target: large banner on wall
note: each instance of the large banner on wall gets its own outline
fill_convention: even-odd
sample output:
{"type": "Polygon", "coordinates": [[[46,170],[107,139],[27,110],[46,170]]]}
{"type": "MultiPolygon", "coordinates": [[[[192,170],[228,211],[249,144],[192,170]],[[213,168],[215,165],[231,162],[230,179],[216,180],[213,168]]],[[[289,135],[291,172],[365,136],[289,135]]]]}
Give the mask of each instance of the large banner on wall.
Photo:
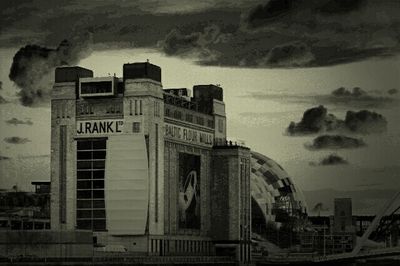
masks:
{"type": "Polygon", "coordinates": [[[201,162],[200,160],[200,156],[184,153],[179,153],[179,193],[178,197],[179,211],[179,228],[186,229],[200,229],[200,166],[201,162]]]}

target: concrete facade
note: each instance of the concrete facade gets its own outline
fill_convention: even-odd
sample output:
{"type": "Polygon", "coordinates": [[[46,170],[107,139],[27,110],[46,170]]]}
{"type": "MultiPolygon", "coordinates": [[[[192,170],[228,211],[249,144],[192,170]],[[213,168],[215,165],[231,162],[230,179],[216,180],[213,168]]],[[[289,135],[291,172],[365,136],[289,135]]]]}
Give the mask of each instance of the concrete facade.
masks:
{"type": "Polygon", "coordinates": [[[122,245],[130,252],[150,255],[211,254],[215,252],[215,241],[238,241],[237,258],[241,261],[248,261],[250,257],[251,212],[250,207],[250,153],[247,148],[228,146],[226,140],[226,122],[225,107],[222,96],[222,88],[214,85],[195,85],[195,97],[190,98],[186,89],[163,89],[161,82],[161,68],[148,63],[124,64],[124,77],[93,78],[91,71],[76,67],[57,69],[52,97],[51,122],[51,230],[66,230],[87,229],[92,231],[98,245],[122,245]],[[221,235],[215,229],[228,222],[228,233],[221,235]],[[230,219],[218,220],[222,218],[226,213],[230,219]],[[227,197],[218,198],[225,192],[227,197]]]}

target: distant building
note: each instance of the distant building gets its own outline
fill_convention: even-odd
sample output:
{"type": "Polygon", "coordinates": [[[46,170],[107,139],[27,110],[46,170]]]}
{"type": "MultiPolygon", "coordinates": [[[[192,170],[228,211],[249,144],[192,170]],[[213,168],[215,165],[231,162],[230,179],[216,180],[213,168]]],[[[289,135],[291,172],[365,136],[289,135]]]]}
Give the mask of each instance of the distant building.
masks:
{"type": "Polygon", "coordinates": [[[313,231],[303,233],[301,236],[301,249],[306,252],[316,252],[319,254],[324,255],[351,252],[356,244],[356,237],[354,223],[355,220],[352,215],[352,202],[350,198],[334,198],[334,215],[330,217],[310,217],[309,220],[311,222],[313,231]]]}
{"type": "Polygon", "coordinates": [[[352,202],[351,198],[335,198],[334,201],[334,207],[333,228],[333,232],[350,232],[354,233],[355,231],[353,220],[352,209],[352,202]]]}
{"type": "Polygon", "coordinates": [[[356,242],[356,238],[355,234],[343,232],[338,232],[330,234],[329,233],[325,234],[320,232],[307,232],[302,234],[301,239],[301,248],[303,252],[315,252],[321,255],[325,255],[343,253],[352,251],[356,242]]]}
{"type": "Polygon", "coordinates": [[[31,183],[34,187],[35,185],[35,193],[40,194],[49,194],[50,192],[50,182],[48,181],[32,181],[31,183]]]}
{"type": "Polygon", "coordinates": [[[0,194],[0,230],[50,230],[50,194],[43,191],[40,193],[9,191],[2,191],[0,194]]]}

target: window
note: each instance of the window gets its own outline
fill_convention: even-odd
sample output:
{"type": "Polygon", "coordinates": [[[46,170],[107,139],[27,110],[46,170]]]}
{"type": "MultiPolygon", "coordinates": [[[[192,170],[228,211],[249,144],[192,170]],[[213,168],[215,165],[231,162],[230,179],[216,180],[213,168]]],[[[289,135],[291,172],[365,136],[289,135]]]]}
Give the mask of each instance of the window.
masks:
{"type": "Polygon", "coordinates": [[[133,122],[132,127],[132,132],[135,133],[139,133],[140,131],[140,122],[133,122]]]}
{"type": "Polygon", "coordinates": [[[223,131],[223,120],[222,119],[218,119],[218,131],[221,133],[223,133],[224,129],[223,131]]]}
{"type": "Polygon", "coordinates": [[[136,99],[134,102],[135,107],[134,105],[135,115],[138,115],[138,102],[136,99]]]}
{"type": "Polygon", "coordinates": [[[60,223],[66,223],[66,204],[67,200],[66,187],[67,177],[66,173],[67,155],[67,129],[65,125],[61,125],[60,128],[60,140],[59,138],[60,143],[59,146],[60,154],[59,173],[60,171],[59,180],[59,194],[60,198],[59,203],[59,213],[60,223]]]}
{"type": "Polygon", "coordinates": [[[77,140],[77,211],[76,216],[78,229],[84,229],[98,231],[102,231],[106,229],[105,199],[104,190],[105,186],[104,182],[105,172],[106,146],[106,140],[104,139],[77,140]]]}
{"type": "Polygon", "coordinates": [[[113,91],[112,84],[113,86],[112,81],[101,81],[97,82],[82,82],[81,85],[81,94],[89,94],[108,93],[112,93],[113,91]]]}
{"type": "Polygon", "coordinates": [[[196,120],[197,124],[202,125],[204,125],[204,118],[202,117],[197,117],[196,120]]]}
{"type": "Polygon", "coordinates": [[[174,114],[174,118],[179,119],[183,118],[182,117],[182,113],[180,111],[176,110],[175,110],[174,114]]]}
{"type": "Polygon", "coordinates": [[[160,103],[157,101],[155,101],[154,104],[154,115],[155,117],[159,117],[161,116],[160,111],[160,103]]]}
{"type": "Polygon", "coordinates": [[[186,121],[189,122],[193,122],[193,115],[191,114],[186,114],[186,121]]]}
{"type": "Polygon", "coordinates": [[[159,153],[159,147],[158,149],[159,143],[158,137],[159,133],[159,129],[158,124],[155,124],[155,159],[156,157],[155,164],[155,206],[155,221],[157,224],[158,220],[158,215],[159,210],[158,201],[158,181],[158,165],[159,159],[158,161],[159,156],[158,151],[159,153]]]}

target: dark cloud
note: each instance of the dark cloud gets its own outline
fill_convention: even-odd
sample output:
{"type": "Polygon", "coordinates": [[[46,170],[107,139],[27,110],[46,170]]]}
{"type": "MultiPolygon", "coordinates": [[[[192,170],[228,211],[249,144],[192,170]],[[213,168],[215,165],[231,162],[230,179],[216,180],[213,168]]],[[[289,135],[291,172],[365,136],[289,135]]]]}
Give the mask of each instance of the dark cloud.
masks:
{"type": "Polygon", "coordinates": [[[11,158],[9,157],[0,155],[0,161],[3,160],[8,160],[11,158]]]}
{"type": "Polygon", "coordinates": [[[259,61],[259,66],[266,66],[289,67],[299,67],[307,65],[313,62],[315,58],[309,46],[302,42],[297,41],[276,46],[271,49],[266,56],[259,61]]]}
{"type": "Polygon", "coordinates": [[[304,67],[311,66],[331,65],[361,60],[375,56],[388,56],[399,52],[400,20],[397,14],[400,10],[400,5],[391,1],[355,0],[348,1],[330,0],[300,0],[294,1],[287,0],[283,1],[267,1],[249,11],[244,17],[243,21],[245,26],[255,34],[266,33],[271,33],[271,39],[280,38],[278,34],[286,36],[294,41],[299,41],[306,44],[309,48],[314,60],[304,63],[304,67]]]}
{"type": "Polygon", "coordinates": [[[334,115],[328,113],[327,109],[322,105],[317,107],[311,108],[305,111],[302,118],[300,122],[296,123],[295,122],[291,122],[287,129],[288,135],[297,135],[310,134],[317,133],[325,131],[332,131],[340,127],[342,127],[343,121],[338,120],[334,115]]]}
{"type": "Polygon", "coordinates": [[[336,154],[329,154],[329,155],[323,158],[318,162],[310,162],[310,165],[313,166],[326,166],[341,165],[345,165],[349,164],[347,160],[336,154]]]}
{"type": "Polygon", "coordinates": [[[185,35],[181,30],[175,29],[168,33],[164,41],[160,42],[163,50],[167,55],[176,55],[187,56],[197,58],[203,61],[212,61],[216,59],[216,51],[212,51],[207,47],[211,44],[217,44],[226,41],[225,35],[221,33],[220,28],[216,25],[210,25],[201,32],[194,32],[185,35]]]}
{"type": "Polygon", "coordinates": [[[16,119],[18,118],[13,118],[5,121],[7,122],[5,123],[11,124],[16,126],[17,125],[33,125],[33,122],[30,120],[25,120],[27,121],[16,119]]]}
{"type": "Polygon", "coordinates": [[[353,98],[353,97],[357,98],[359,97],[366,96],[367,94],[365,91],[358,87],[355,87],[351,90],[347,89],[343,87],[341,87],[337,89],[333,91],[332,90],[332,95],[336,97],[348,97],[353,98]]]}
{"type": "Polygon", "coordinates": [[[373,133],[381,133],[387,131],[387,122],[385,118],[381,115],[377,113],[366,110],[363,110],[358,112],[348,111],[345,118],[345,124],[346,128],[353,132],[366,134],[373,133]]]}
{"type": "Polygon", "coordinates": [[[324,135],[314,138],[311,144],[306,144],[305,147],[311,150],[332,149],[351,149],[358,148],[366,146],[365,142],[362,139],[358,138],[349,137],[341,135],[324,135]]]}
{"type": "Polygon", "coordinates": [[[355,87],[351,89],[343,88],[345,87],[341,87],[332,91],[331,95],[327,96],[323,96],[317,97],[317,101],[325,103],[332,103],[338,105],[356,106],[363,107],[377,107],[393,103],[397,103],[395,99],[391,97],[386,97],[379,95],[370,93],[358,87],[355,87]]]}
{"type": "Polygon", "coordinates": [[[388,94],[393,95],[398,93],[398,89],[392,88],[393,89],[389,89],[387,92],[388,94]]]}
{"type": "Polygon", "coordinates": [[[360,109],[375,108],[391,105],[395,105],[399,103],[399,99],[392,96],[396,93],[396,89],[390,90],[392,94],[388,95],[382,95],[382,92],[378,90],[368,92],[358,87],[355,87],[351,89],[341,87],[334,90],[329,94],[322,94],[318,95],[312,94],[276,94],[264,92],[251,93],[243,96],[258,100],[273,100],[279,102],[285,102],[307,104],[331,105],[332,104],[339,106],[356,108],[360,109]]]}
{"type": "Polygon", "coordinates": [[[326,13],[331,15],[338,14],[347,13],[352,11],[359,10],[362,6],[366,4],[367,0],[330,0],[324,3],[323,3],[319,9],[320,12],[326,13]]]}
{"type": "Polygon", "coordinates": [[[63,40],[56,49],[49,48],[36,45],[28,45],[20,49],[14,56],[9,75],[9,78],[21,89],[18,93],[21,103],[26,106],[36,106],[49,103],[50,96],[52,85],[54,81],[54,71],[55,67],[63,65],[72,65],[77,63],[81,58],[86,56],[89,52],[88,43],[90,39],[90,33],[74,36],[71,41],[63,40]]]}
{"type": "MultiPolygon", "coordinates": [[[[352,0],[286,0],[254,1],[246,0],[231,2],[225,0],[213,1],[199,1],[191,0],[162,2],[158,0],[120,1],[89,1],[83,2],[61,0],[56,2],[39,0],[34,2],[24,1],[13,1],[2,10],[4,15],[0,17],[1,42],[3,46],[25,45],[29,43],[40,44],[44,47],[56,47],[61,40],[67,38],[66,34],[81,21],[79,28],[92,33],[94,48],[99,49],[138,47],[156,48],[171,56],[187,56],[204,65],[280,68],[325,66],[356,61],[378,56],[383,57],[398,54],[400,49],[400,6],[396,1],[352,0]],[[208,32],[211,27],[213,32],[208,32]]],[[[27,93],[28,102],[31,94],[35,95],[36,91],[27,93]]]]}
{"type": "Polygon", "coordinates": [[[24,144],[28,142],[29,142],[31,141],[27,138],[23,138],[15,136],[11,137],[8,137],[4,138],[4,141],[11,144],[24,144]]]}
{"type": "MultiPolygon", "coordinates": [[[[14,15],[18,10],[10,8],[6,10],[9,27],[5,30],[10,37],[3,41],[3,45],[13,46],[29,43],[45,44],[47,46],[56,46],[62,40],[68,38],[65,34],[78,26],[82,31],[90,31],[93,35],[93,44],[100,49],[128,47],[156,47],[158,41],[163,40],[168,33],[174,28],[183,29],[185,33],[200,31],[210,25],[214,24],[227,27],[235,23],[238,28],[241,10],[243,6],[241,2],[235,3],[230,3],[231,8],[225,8],[226,0],[204,3],[198,3],[198,1],[185,0],[186,4],[181,1],[170,1],[166,2],[156,0],[142,1],[112,1],[106,0],[94,1],[88,1],[84,3],[61,0],[56,3],[37,2],[26,8],[32,11],[25,10],[26,15],[24,19],[15,19],[14,15]],[[16,36],[22,28],[23,23],[25,27],[24,34],[16,36]],[[27,20],[31,28],[26,28],[27,20]]],[[[244,6],[250,5],[243,2],[244,6]]]]}
{"type": "Polygon", "coordinates": [[[288,14],[298,5],[299,1],[291,0],[272,0],[264,2],[266,4],[260,4],[250,10],[245,18],[245,21],[250,27],[255,28],[262,26],[267,23],[275,19],[279,19],[288,14]]]}
{"type": "Polygon", "coordinates": [[[364,110],[356,112],[352,111],[347,111],[346,116],[344,120],[336,118],[333,114],[329,114],[326,108],[322,105],[317,107],[311,108],[305,111],[300,122],[291,122],[286,130],[289,136],[312,134],[326,132],[340,132],[364,134],[379,133],[384,133],[387,129],[387,121],[382,115],[372,111],[364,110]]]}
{"type": "Polygon", "coordinates": [[[339,165],[348,164],[348,161],[343,158],[340,156],[336,154],[331,154],[323,158],[319,163],[319,165],[325,166],[330,165],[339,165]]]}

